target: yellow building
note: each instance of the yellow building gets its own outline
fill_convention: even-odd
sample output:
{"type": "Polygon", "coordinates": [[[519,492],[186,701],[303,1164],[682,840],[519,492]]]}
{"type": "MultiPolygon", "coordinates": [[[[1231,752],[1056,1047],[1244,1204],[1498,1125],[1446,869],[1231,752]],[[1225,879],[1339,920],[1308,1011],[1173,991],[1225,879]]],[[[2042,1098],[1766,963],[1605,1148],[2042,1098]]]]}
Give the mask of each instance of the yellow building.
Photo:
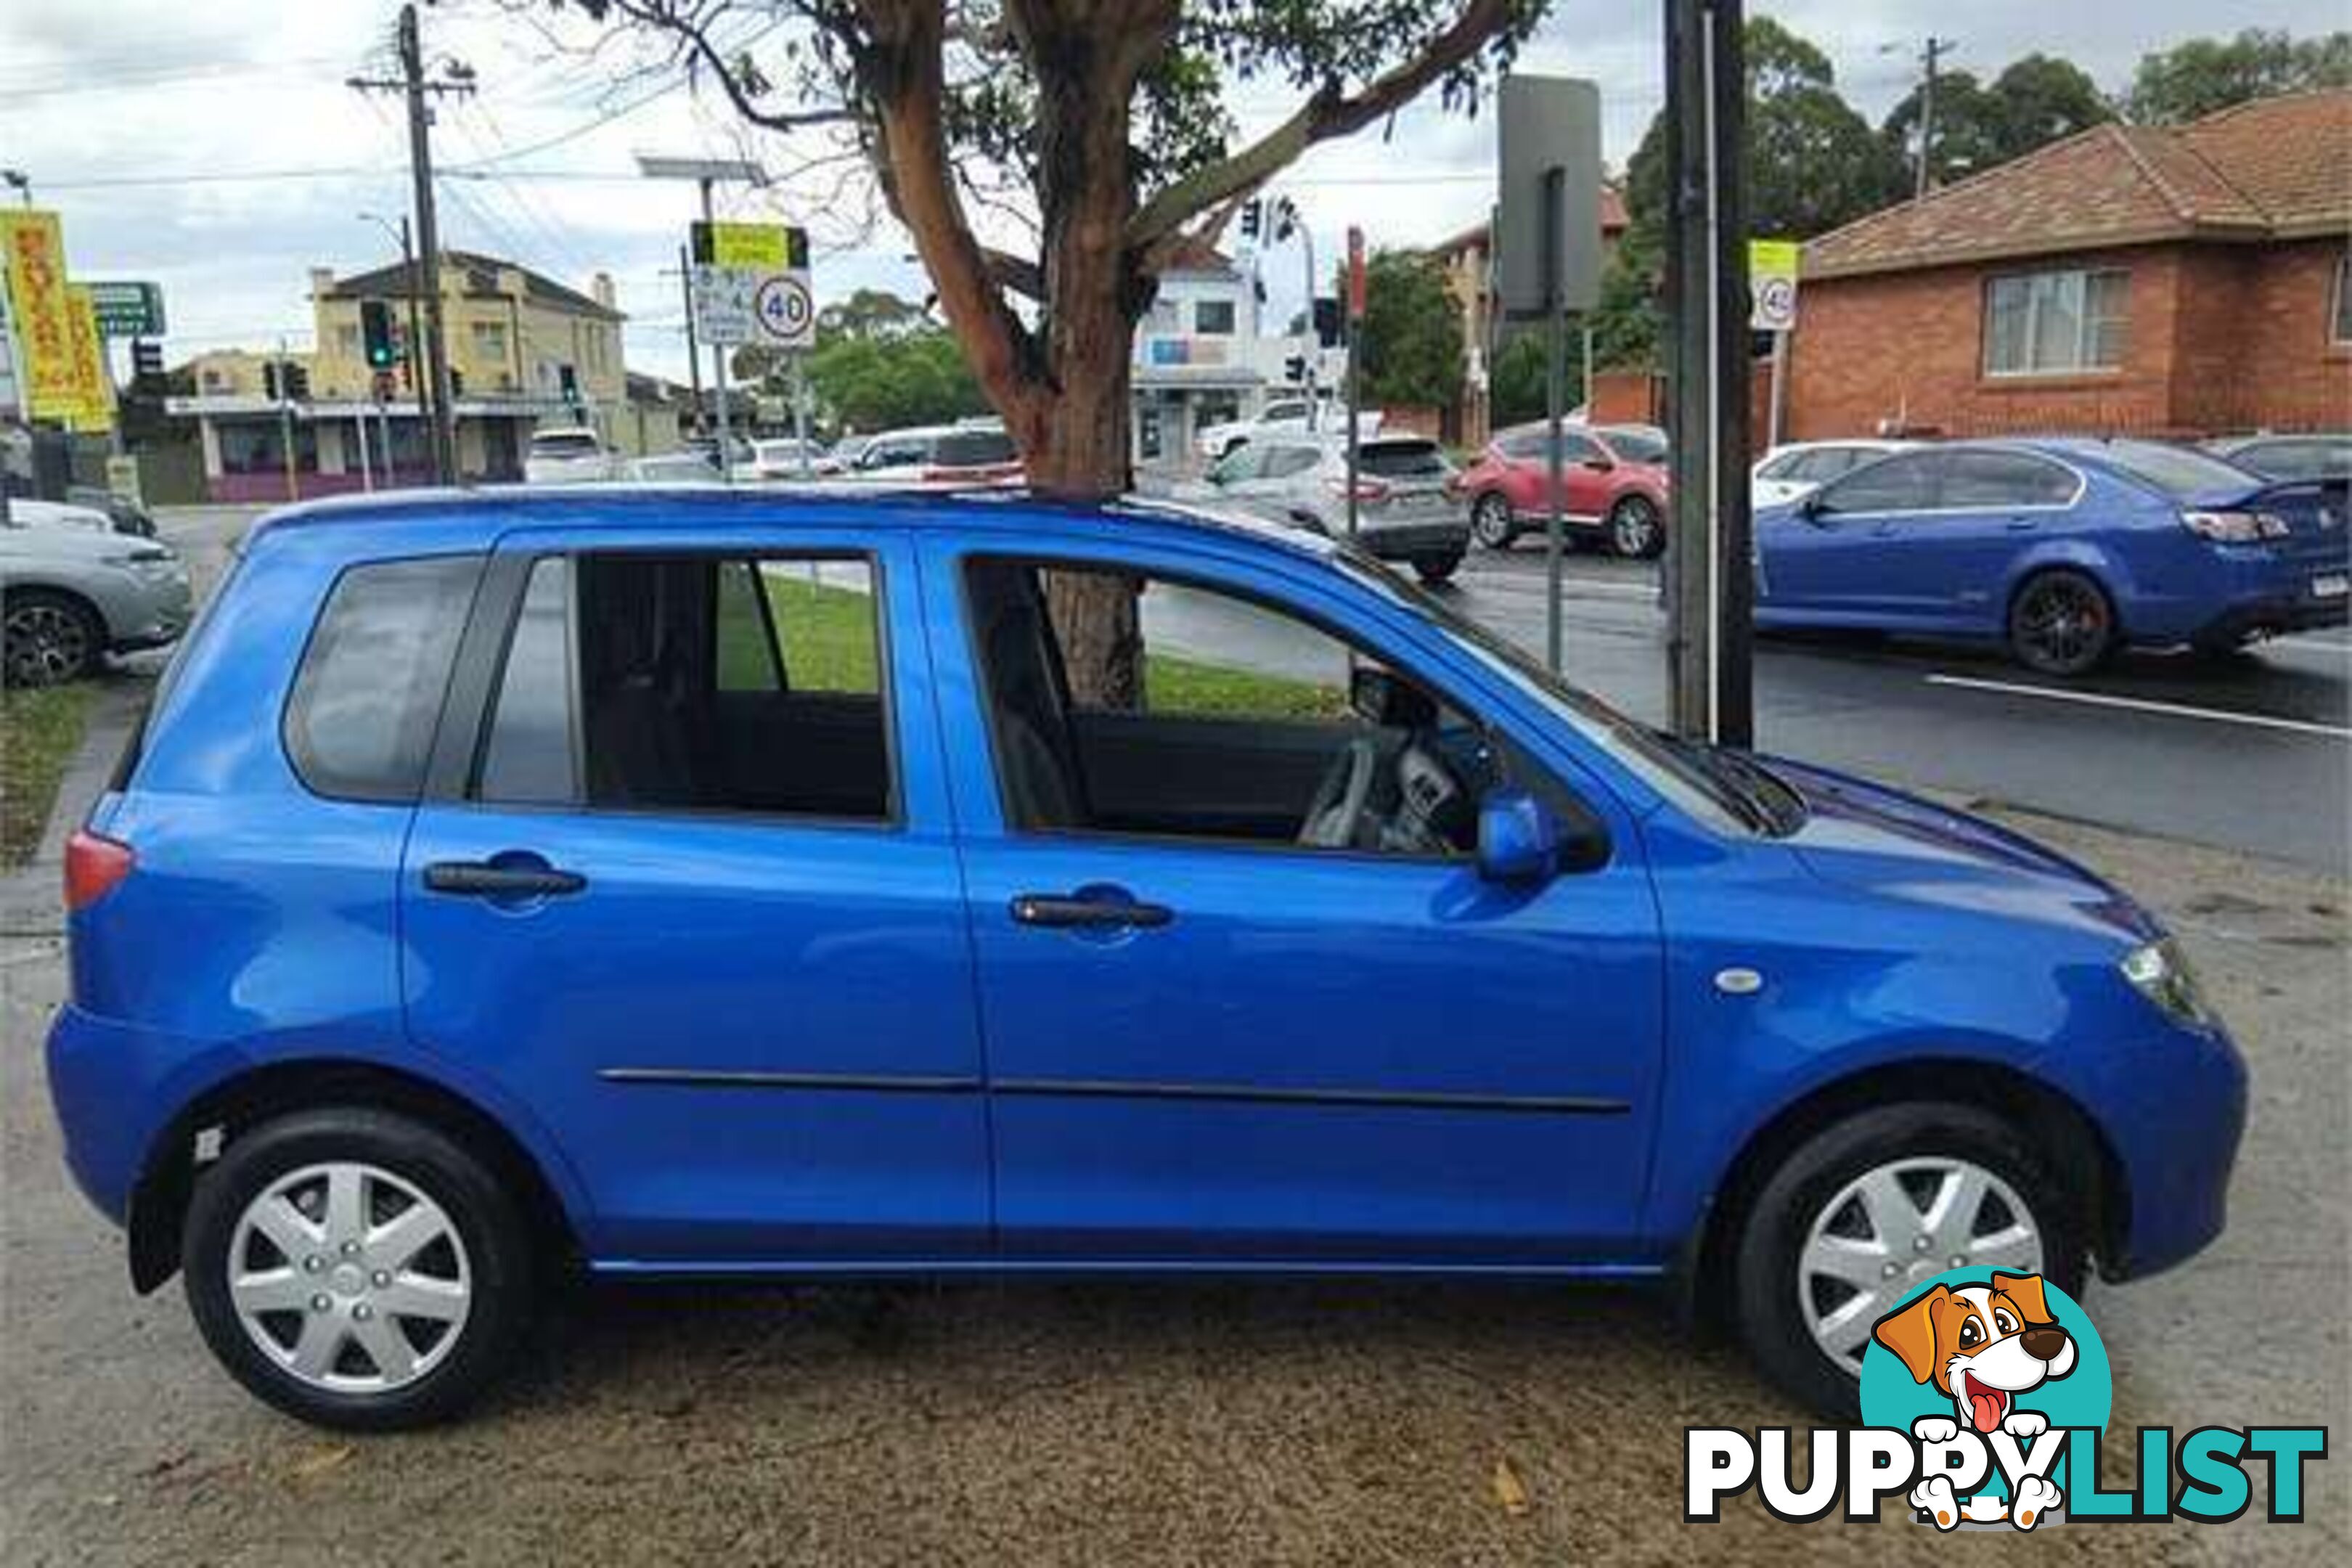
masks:
{"type": "Polygon", "coordinates": [[[242,349],[211,351],[193,357],[184,368],[193,392],[199,396],[264,399],[268,394],[264,366],[273,359],[291,360],[308,370],[311,357],[308,353],[268,354],[242,349]]]}

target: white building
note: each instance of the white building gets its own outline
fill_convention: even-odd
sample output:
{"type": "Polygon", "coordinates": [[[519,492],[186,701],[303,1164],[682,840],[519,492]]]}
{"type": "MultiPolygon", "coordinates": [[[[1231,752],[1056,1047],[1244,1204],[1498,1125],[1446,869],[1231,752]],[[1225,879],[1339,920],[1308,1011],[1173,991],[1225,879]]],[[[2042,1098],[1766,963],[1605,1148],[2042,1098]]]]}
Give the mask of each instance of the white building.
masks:
{"type": "MultiPolygon", "coordinates": [[[[1139,462],[1181,461],[1192,451],[1192,436],[1204,426],[1257,415],[1270,395],[1293,390],[1286,361],[1315,353],[1311,335],[1265,335],[1259,286],[1253,273],[1211,247],[1202,247],[1162,273],[1154,303],[1135,331],[1132,352],[1132,448],[1139,462]]],[[[1318,378],[1334,385],[1336,354],[1318,355],[1318,378]]]]}

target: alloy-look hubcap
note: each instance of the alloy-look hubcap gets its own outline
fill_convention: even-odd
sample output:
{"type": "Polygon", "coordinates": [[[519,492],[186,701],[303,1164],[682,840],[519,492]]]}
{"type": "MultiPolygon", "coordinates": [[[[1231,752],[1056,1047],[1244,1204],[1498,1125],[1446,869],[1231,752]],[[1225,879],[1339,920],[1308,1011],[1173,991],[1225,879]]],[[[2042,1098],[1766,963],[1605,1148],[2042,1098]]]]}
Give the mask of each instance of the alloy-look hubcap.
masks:
{"type": "Polygon", "coordinates": [[[416,1381],[446,1359],[462,1336],[472,1301],[471,1266],[461,1237],[446,1212],[415,1185],[372,1164],[336,1162],[305,1167],[278,1179],[247,1204],[233,1236],[226,1271],[231,1301],[250,1339],[283,1371],[311,1387],[346,1394],[383,1393],[416,1381]]]}
{"type": "Polygon", "coordinates": [[[2042,1239],[2030,1210],[2006,1181],[1981,1166],[1953,1157],[1918,1157],[1881,1164],[1845,1185],[1817,1213],[1799,1258],[1796,1285],[1801,1313],[1816,1344],[1832,1361],[1857,1377],[1876,1321],[1919,1281],[1950,1269],[1988,1266],[2020,1274],[2040,1273],[2042,1264],[2042,1239]]]}
{"type": "Polygon", "coordinates": [[[68,612],[47,604],[34,604],[10,613],[5,623],[5,656],[15,682],[29,686],[54,684],[75,677],[88,658],[88,633],[79,620],[68,612]]]}

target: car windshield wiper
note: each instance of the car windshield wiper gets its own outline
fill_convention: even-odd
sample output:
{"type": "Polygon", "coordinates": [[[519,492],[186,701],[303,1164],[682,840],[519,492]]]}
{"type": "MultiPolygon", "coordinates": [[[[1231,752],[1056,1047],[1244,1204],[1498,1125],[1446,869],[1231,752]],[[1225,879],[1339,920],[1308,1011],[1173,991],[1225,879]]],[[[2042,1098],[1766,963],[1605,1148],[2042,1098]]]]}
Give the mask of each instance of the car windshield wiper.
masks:
{"type": "Polygon", "coordinates": [[[1753,780],[1727,766],[1724,754],[1714,748],[1659,728],[1648,732],[1686,767],[1711,786],[1711,792],[1752,830],[1768,833],[1774,832],[1777,820],[1768,805],[1759,799],[1753,780]]]}

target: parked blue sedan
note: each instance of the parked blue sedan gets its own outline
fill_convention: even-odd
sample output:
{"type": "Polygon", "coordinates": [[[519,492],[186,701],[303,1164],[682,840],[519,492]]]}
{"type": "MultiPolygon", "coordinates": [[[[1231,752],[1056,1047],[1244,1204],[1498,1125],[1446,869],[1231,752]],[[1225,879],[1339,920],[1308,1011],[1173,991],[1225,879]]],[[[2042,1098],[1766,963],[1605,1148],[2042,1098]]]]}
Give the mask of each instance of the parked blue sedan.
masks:
{"type": "Polygon", "coordinates": [[[2207,453],[2149,440],[2039,439],[1954,443],[1898,453],[1862,468],[1798,500],[1758,513],[1757,624],[1769,627],[1840,627],[2002,640],[2026,667],[2060,677],[2084,674],[2126,645],[2228,652],[2261,637],[2345,622],[2352,565],[2343,480],[2272,482],[2207,453]]]}

